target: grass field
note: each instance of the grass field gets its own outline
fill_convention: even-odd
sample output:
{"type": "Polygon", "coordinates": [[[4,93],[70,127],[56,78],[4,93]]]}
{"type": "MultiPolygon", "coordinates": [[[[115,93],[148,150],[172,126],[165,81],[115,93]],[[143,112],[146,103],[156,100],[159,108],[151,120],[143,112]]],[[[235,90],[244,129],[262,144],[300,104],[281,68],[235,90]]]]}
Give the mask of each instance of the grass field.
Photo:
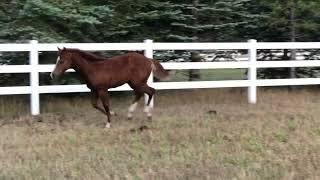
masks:
{"type": "Polygon", "coordinates": [[[196,90],[182,91],[161,91],[157,93],[153,120],[149,122],[139,108],[133,120],[129,121],[125,118],[127,106],[133,98],[126,93],[121,95],[113,94],[112,105],[118,115],[113,118],[112,128],[107,130],[103,129],[105,117],[90,106],[89,100],[86,96],[65,98],[56,96],[42,96],[42,114],[38,117],[31,117],[27,115],[29,105],[26,97],[22,96],[12,97],[0,97],[0,161],[0,179],[247,179],[320,179],[320,94],[319,89],[299,89],[291,91],[284,88],[278,89],[258,89],[258,105],[247,104],[246,89],[227,89],[196,90]]]}
{"type": "MultiPolygon", "coordinates": [[[[199,81],[204,81],[223,80],[241,80],[246,79],[246,69],[203,69],[199,70],[200,73],[200,77],[199,81]]],[[[188,81],[189,78],[188,74],[189,70],[177,70],[176,69],[175,74],[171,80],[172,81],[188,81]]]]}

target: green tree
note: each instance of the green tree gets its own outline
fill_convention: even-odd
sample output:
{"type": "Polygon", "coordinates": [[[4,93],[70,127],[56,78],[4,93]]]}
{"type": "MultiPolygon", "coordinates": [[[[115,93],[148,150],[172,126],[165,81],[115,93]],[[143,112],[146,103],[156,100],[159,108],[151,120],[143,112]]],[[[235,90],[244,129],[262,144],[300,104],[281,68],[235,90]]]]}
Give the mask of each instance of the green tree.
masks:
{"type": "MultiPolygon", "coordinates": [[[[92,42],[97,41],[101,31],[97,31],[97,28],[103,24],[108,24],[108,21],[112,15],[111,9],[107,6],[100,6],[86,5],[83,1],[75,0],[65,1],[45,0],[47,1],[39,0],[19,0],[15,1],[8,1],[3,8],[9,7],[10,11],[3,10],[4,14],[5,15],[10,18],[2,22],[4,28],[0,29],[0,35],[1,39],[5,39],[8,41],[23,41],[32,39],[36,39],[42,42],[92,42]]],[[[105,29],[105,32],[110,29],[105,29]]]]}
{"type": "MultiPolygon", "coordinates": [[[[221,0],[215,1],[201,0],[195,0],[188,2],[176,0],[168,1],[164,2],[160,1],[142,1],[142,4],[125,0],[117,2],[117,9],[121,9],[121,13],[128,24],[128,31],[131,31],[130,35],[131,39],[137,39],[141,41],[141,37],[153,38],[155,41],[178,42],[190,42],[221,41],[242,40],[247,37],[245,36],[241,37],[237,30],[249,27],[250,24],[260,18],[259,15],[250,14],[246,10],[246,5],[250,3],[250,0],[221,0]]],[[[192,51],[190,59],[192,61],[200,61],[200,56],[196,51],[192,51]]],[[[191,70],[189,74],[191,81],[200,77],[196,70],[191,70]]]]}
{"type": "MultiPolygon", "coordinates": [[[[233,41],[245,41],[252,38],[262,41],[320,41],[320,2],[316,0],[254,0],[194,0],[190,1],[174,0],[161,1],[157,0],[138,0],[134,1],[126,0],[71,0],[67,1],[61,0],[1,0],[0,5],[0,42],[26,42],[34,38],[42,42],[140,42],[148,37],[156,41],[175,42],[210,42],[233,41]]],[[[5,53],[0,58],[0,63],[10,64],[14,62],[25,63],[18,61],[22,58],[14,54],[5,53]]],[[[298,68],[294,74],[298,76],[316,74],[317,69],[298,68]]],[[[189,59],[193,61],[199,61],[198,53],[193,50],[189,59]]],[[[294,53],[284,49],[283,56],[278,59],[287,58],[294,53]]],[[[273,57],[270,51],[262,51],[267,58],[273,57]]],[[[315,59],[317,51],[311,51],[309,57],[315,59]]],[[[285,73],[279,73],[288,76],[288,67],[285,73]]],[[[276,73],[265,73],[261,71],[260,75],[276,73]]]]}
{"type": "MultiPolygon", "coordinates": [[[[0,34],[0,40],[3,42],[27,42],[33,38],[42,42],[104,42],[108,37],[112,37],[110,32],[114,30],[106,28],[105,24],[110,24],[112,20],[112,9],[105,5],[94,5],[86,4],[86,1],[70,0],[71,1],[39,0],[6,0],[0,2],[0,21],[1,25],[0,34]]],[[[26,54],[16,53],[3,53],[0,60],[0,64],[26,64],[26,54]]],[[[1,74],[2,83],[10,84],[11,82],[16,80],[19,75],[11,74],[5,75],[1,74]]],[[[42,63],[47,60],[55,58],[56,55],[52,55],[41,54],[40,58],[42,63]]],[[[28,76],[23,76],[18,82],[22,84],[26,83],[28,76]]],[[[66,78],[70,81],[75,81],[71,78],[66,78]]],[[[44,80],[48,82],[48,78],[44,80]]]]}
{"type": "MultiPolygon", "coordinates": [[[[319,10],[320,6],[320,2],[315,0],[310,0],[306,1],[302,0],[287,0],[283,1],[277,0],[268,1],[262,0],[259,4],[267,11],[263,11],[269,16],[266,20],[258,29],[263,29],[264,35],[258,40],[265,41],[289,41],[293,42],[300,41],[319,41],[319,31],[320,27],[319,20],[320,15],[319,10]]],[[[275,77],[284,78],[289,76],[289,77],[293,78],[297,76],[313,76],[318,73],[318,68],[277,68],[273,69],[264,69],[259,71],[259,75],[266,78],[275,77]]],[[[296,59],[296,50],[283,50],[283,55],[280,57],[273,56],[271,51],[264,51],[261,53],[270,54],[266,56],[268,59],[277,60],[283,60],[296,59]]],[[[310,55],[306,58],[316,59],[315,50],[310,50],[310,55]]]]}

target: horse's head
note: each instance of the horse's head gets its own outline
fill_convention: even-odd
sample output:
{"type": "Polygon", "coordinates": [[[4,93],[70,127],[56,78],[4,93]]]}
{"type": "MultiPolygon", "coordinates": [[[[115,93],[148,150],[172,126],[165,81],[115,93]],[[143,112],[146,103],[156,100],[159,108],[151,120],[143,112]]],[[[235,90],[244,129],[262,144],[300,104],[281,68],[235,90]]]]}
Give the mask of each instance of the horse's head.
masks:
{"type": "Polygon", "coordinates": [[[55,68],[54,69],[51,73],[50,75],[52,79],[57,78],[64,74],[65,71],[71,68],[72,64],[72,52],[68,51],[65,47],[62,49],[58,48],[58,55],[55,68]]]}

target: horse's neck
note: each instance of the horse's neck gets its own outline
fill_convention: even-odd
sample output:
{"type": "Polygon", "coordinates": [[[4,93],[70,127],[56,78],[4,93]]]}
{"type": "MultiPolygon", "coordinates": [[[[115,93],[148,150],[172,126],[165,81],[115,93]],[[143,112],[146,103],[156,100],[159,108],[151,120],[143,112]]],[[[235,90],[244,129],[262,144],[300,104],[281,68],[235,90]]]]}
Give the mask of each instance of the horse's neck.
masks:
{"type": "Polygon", "coordinates": [[[93,71],[92,65],[86,60],[82,57],[80,56],[74,56],[73,59],[73,69],[86,79],[87,79],[89,74],[90,74],[92,70],[93,71]]]}

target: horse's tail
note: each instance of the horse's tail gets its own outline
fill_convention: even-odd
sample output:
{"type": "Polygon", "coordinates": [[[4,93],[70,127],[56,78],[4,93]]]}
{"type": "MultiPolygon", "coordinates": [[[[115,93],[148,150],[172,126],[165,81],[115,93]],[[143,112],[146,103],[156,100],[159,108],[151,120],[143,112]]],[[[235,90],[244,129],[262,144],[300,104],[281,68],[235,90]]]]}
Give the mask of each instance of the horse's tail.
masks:
{"type": "Polygon", "coordinates": [[[157,61],[152,59],[150,59],[152,63],[151,65],[152,69],[152,73],[153,72],[155,77],[160,80],[165,81],[169,80],[170,78],[170,76],[169,71],[165,70],[161,64],[157,61]]]}

